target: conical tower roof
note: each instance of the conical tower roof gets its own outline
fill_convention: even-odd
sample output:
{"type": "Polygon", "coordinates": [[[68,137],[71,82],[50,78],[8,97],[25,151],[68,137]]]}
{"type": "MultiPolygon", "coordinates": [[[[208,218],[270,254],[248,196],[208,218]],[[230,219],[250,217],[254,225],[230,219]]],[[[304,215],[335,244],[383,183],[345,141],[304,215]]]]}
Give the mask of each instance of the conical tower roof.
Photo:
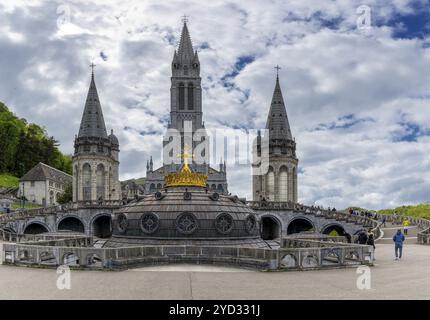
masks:
{"type": "Polygon", "coordinates": [[[276,139],[277,140],[293,140],[286,110],[279,82],[279,76],[277,75],[276,79],[276,83],[266,124],[266,129],[269,130],[269,134],[270,140],[276,139]]]}
{"type": "Polygon", "coordinates": [[[179,58],[183,60],[186,59],[190,59],[190,60],[194,58],[194,53],[192,44],[186,21],[184,21],[184,23],[182,31],[179,45],[177,54],[179,58]]]}
{"type": "Polygon", "coordinates": [[[82,118],[79,132],[78,137],[94,137],[107,138],[107,133],[103,115],[101,106],[94,78],[94,72],[92,72],[90,85],[82,118]]]}

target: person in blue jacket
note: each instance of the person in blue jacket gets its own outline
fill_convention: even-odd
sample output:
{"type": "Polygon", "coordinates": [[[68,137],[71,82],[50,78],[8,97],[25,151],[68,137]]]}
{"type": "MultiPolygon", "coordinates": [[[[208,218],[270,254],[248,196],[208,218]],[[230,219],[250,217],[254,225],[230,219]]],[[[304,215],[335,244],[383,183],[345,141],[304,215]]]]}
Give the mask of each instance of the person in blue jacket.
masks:
{"type": "Polygon", "coordinates": [[[398,260],[402,258],[402,256],[403,242],[405,241],[405,237],[402,233],[400,229],[398,229],[396,234],[393,237],[393,241],[395,244],[395,260],[398,260]]]}

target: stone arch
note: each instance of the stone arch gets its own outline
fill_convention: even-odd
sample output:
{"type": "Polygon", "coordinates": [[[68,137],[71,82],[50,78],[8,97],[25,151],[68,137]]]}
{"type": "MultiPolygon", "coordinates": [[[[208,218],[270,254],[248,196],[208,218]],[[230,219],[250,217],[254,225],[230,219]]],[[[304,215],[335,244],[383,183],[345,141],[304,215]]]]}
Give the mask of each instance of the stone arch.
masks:
{"type": "Polygon", "coordinates": [[[90,225],[91,231],[91,235],[101,238],[109,238],[112,234],[112,219],[111,214],[107,213],[102,213],[95,216],[91,219],[90,225]]]}
{"type": "Polygon", "coordinates": [[[102,200],[106,199],[105,191],[106,187],[106,181],[105,166],[101,163],[97,165],[96,172],[96,194],[97,200],[102,200]]]}
{"type": "Polygon", "coordinates": [[[287,235],[297,233],[315,230],[315,227],[313,223],[310,219],[303,217],[294,217],[289,223],[287,229],[287,235]]]}
{"type": "Polygon", "coordinates": [[[275,175],[274,168],[271,166],[269,166],[268,172],[266,178],[266,196],[267,196],[266,200],[269,200],[274,201],[275,199],[275,175]]]}
{"type": "Polygon", "coordinates": [[[61,219],[57,224],[57,230],[60,231],[66,231],[64,230],[82,233],[85,233],[85,228],[84,224],[80,218],[76,216],[66,216],[61,219]]]}
{"type": "Polygon", "coordinates": [[[322,234],[331,235],[329,234],[333,231],[336,231],[337,235],[342,236],[344,236],[346,233],[345,229],[342,225],[335,223],[331,223],[333,224],[329,224],[323,227],[321,231],[322,234]]]}
{"type": "Polygon", "coordinates": [[[211,187],[212,190],[216,190],[217,189],[216,184],[212,184],[211,187]]]}
{"type": "Polygon", "coordinates": [[[279,196],[279,200],[282,201],[288,201],[288,168],[284,165],[280,167],[279,172],[278,184],[279,196]]]}
{"type": "Polygon", "coordinates": [[[24,229],[24,234],[38,234],[45,233],[49,232],[49,226],[42,222],[35,221],[27,224],[24,229]]]}
{"type": "Polygon", "coordinates": [[[280,220],[276,217],[272,215],[266,215],[261,217],[261,235],[262,239],[267,240],[273,240],[281,237],[282,233],[282,224],[280,220]]]}
{"type": "Polygon", "coordinates": [[[82,184],[83,196],[83,200],[87,201],[92,199],[92,185],[91,187],[92,181],[92,175],[91,166],[89,163],[85,163],[82,167],[82,184]]]}
{"type": "Polygon", "coordinates": [[[157,186],[157,190],[161,190],[163,187],[161,183],[158,183],[157,186]]]}
{"type": "Polygon", "coordinates": [[[223,193],[224,189],[222,185],[223,184],[218,184],[217,188],[218,192],[223,193]]]}

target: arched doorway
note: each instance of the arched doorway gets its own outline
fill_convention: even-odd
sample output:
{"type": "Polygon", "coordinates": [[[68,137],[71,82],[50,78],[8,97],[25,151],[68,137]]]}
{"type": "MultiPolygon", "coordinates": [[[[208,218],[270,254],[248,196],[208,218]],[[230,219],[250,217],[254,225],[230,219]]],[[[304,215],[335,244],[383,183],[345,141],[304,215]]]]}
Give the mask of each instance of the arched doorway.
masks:
{"type": "Polygon", "coordinates": [[[325,227],[322,232],[324,234],[332,236],[344,236],[346,233],[345,229],[340,225],[336,224],[334,224],[325,227]]]}
{"type": "Polygon", "coordinates": [[[63,231],[67,230],[68,231],[72,231],[76,232],[83,233],[85,232],[85,228],[84,225],[78,218],[74,217],[67,217],[60,221],[58,225],[58,231],[63,231]]]}
{"type": "Polygon", "coordinates": [[[24,231],[24,234],[37,234],[46,233],[50,231],[43,225],[39,223],[33,222],[35,223],[29,223],[31,224],[27,225],[24,231]]]}
{"type": "Polygon", "coordinates": [[[261,218],[261,226],[262,224],[261,231],[261,236],[263,240],[273,240],[277,238],[280,238],[281,232],[281,226],[278,220],[278,219],[275,218],[271,216],[266,216],[261,218]]]}
{"type": "Polygon", "coordinates": [[[287,234],[291,234],[309,231],[314,230],[314,226],[311,221],[308,220],[303,218],[294,218],[289,224],[287,230],[287,234]]]}
{"type": "Polygon", "coordinates": [[[93,224],[92,222],[93,232],[93,236],[101,238],[109,238],[112,234],[112,225],[111,216],[109,215],[101,215],[94,219],[93,224]]]}

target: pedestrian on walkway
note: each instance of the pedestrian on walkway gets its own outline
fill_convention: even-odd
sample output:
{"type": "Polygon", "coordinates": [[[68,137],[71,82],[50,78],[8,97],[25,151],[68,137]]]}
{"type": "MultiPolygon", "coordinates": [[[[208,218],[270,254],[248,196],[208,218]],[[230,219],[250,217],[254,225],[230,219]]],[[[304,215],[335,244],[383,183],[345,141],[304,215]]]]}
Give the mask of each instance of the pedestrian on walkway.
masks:
{"type": "Polygon", "coordinates": [[[397,215],[395,211],[393,214],[392,221],[394,226],[395,225],[397,224],[397,215]]]}
{"type": "Polygon", "coordinates": [[[362,245],[366,245],[367,244],[368,236],[366,231],[362,231],[362,233],[361,231],[358,237],[358,243],[362,245]]]}
{"type": "Polygon", "coordinates": [[[408,227],[410,226],[410,222],[407,217],[403,222],[403,231],[404,235],[408,235],[408,227]]]}
{"type": "Polygon", "coordinates": [[[385,228],[386,227],[386,223],[387,217],[384,215],[382,219],[381,226],[383,226],[385,228]]]}
{"type": "Polygon", "coordinates": [[[371,261],[376,260],[375,257],[375,250],[376,248],[374,240],[374,235],[371,231],[368,236],[367,242],[367,246],[368,245],[372,247],[371,252],[371,261]]]}
{"type": "Polygon", "coordinates": [[[402,234],[401,229],[398,229],[396,234],[393,237],[393,241],[395,244],[395,260],[398,260],[402,258],[403,244],[403,243],[405,240],[405,236],[402,234]]]}

